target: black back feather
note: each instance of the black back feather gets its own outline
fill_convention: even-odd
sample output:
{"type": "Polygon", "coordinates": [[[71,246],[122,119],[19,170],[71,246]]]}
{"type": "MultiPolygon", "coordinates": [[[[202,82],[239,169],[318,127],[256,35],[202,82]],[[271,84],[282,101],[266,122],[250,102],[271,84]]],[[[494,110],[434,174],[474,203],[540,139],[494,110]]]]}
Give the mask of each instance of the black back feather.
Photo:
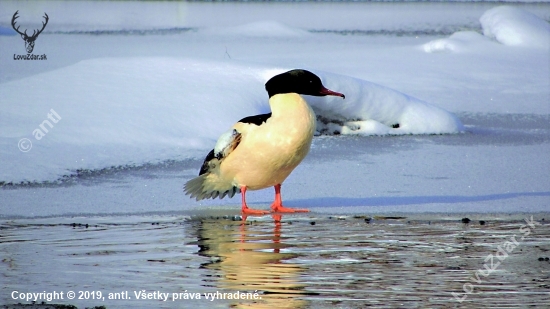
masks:
{"type": "Polygon", "coordinates": [[[263,114],[252,116],[248,116],[238,121],[242,123],[254,124],[259,126],[260,125],[263,123],[264,123],[271,117],[272,113],[265,113],[267,114],[263,114]]]}

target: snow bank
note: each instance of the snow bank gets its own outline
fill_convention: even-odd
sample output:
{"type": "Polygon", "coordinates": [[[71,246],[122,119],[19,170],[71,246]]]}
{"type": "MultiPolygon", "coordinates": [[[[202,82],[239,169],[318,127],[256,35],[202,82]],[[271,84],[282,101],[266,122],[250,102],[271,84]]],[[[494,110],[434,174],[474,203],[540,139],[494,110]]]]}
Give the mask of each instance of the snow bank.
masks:
{"type": "Polygon", "coordinates": [[[515,46],[521,46],[543,48],[550,49],[550,24],[531,13],[525,11],[520,9],[509,6],[499,6],[487,11],[481,16],[480,20],[483,30],[484,35],[491,38],[495,38],[499,42],[506,45],[515,46]]]}
{"type": "Polygon", "coordinates": [[[394,135],[403,134],[435,134],[456,133],[463,130],[461,122],[452,114],[442,109],[394,90],[366,81],[354,78],[330,73],[316,72],[323,79],[324,83],[329,89],[334,89],[347,95],[345,100],[335,97],[313,97],[308,100],[312,105],[319,118],[317,130],[321,133],[330,134],[394,135]]]}
{"type": "MultiPolygon", "coordinates": [[[[213,147],[219,135],[224,132],[237,120],[247,116],[268,112],[267,95],[264,89],[265,82],[274,75],[292,68],[269,68],[234,62],[213,62],[192,59],[151,57],[147,58],[106,58],[86,60],[61,69],[0,85],[4,110],[0,115],[0,181],[11,182],[55,180],[74,173],[121,166],[138,165],[190,158],[202,159],[206,151],[213,147]]],[[[396,91],[361,80],[329,73],[317,72],[328,88],[345,93],[346,99],[327,97],[312,97],[308,98],[319,115],[321,134],[411,134],[454,133],[462,130],[462,125],[452,114],[396,91]]]]}
{"type": "Polygon", "coordinates": [[[423,50],[428,53],[441,52],[462,52],[470,50],[483,50],[490,47],[491,43],[488,38],[495,39],[502,44],[512,46],[520,46],[550,49],[550,24],[531,13],[509,6],[501,6],[486,11],[480,18],[484,36],[474,31],[462,31],[454,33],[448,38],[434,40],[422,45],[423,50]]]}

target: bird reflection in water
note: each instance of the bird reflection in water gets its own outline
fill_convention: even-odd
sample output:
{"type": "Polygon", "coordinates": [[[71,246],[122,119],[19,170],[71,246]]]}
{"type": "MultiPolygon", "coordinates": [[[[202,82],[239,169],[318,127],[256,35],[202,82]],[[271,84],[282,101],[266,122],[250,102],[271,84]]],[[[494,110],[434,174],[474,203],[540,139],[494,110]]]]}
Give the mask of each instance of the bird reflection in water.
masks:
{"type": "Polygon", "coordinates": [[[232,300],[232,307],[237,308],[303,308],[307,302],[299,298],[305,294],[304,284],[299,283],[299,275],[304,270],[302,266],[284,261],[297,257],[296,254],[285,252],[292,245],[284,243],[284,239],[281,235],[281,214],[273,214],[273,228],[270,222],[247,221],[247,217],[243,216],[242,221],[236,221],[209,219],[201,220],[198,235],[199,254],[210,258],[211,262],[202,265],[202,267],[214,271],[211,279],[207,279],[207,286],[217,288],[222,293],[247,292],[252,293],[256,291],[260,294],[261,300],[232,300]]]}

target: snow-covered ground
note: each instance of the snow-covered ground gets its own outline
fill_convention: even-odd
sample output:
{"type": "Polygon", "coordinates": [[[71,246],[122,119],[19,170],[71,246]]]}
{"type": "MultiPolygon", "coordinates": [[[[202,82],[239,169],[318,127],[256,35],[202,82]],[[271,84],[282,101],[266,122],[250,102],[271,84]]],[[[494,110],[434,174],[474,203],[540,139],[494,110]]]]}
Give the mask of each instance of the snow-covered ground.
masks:
{"type": "MultiPolygon", "coordinates": [[[[196,202],[183,194],[182,185],[197,173],[203,158],[221,133],[242,117],[268,112],[264,83],[272,76],[289,69],[304,68],[317,73],[328,88],[344,93],[347,98],[307,98],[321,117],[311,153],[283,185],[283,198],[287,206],[310,207],[313,211],[337,213],[394,212],[547,212],[550,199],[550,56],[550,3],[513,3],[507,6],[493,3],[231,3],[60,1],[26,2],[2,1],[0,7],[0,170],[0,216],[54,216],[74,214],[115,214],[194,212],[209,206],[238,211],[239,199],[196,202]],[[10,29],[11,16],[19,9],[18,24],[31,29],[38,27],[45,11],[50,22],[37,39],[34,54],[47,54],[47,61],[13,60],[16,55],[25,54],[24,41],[10,29]]],[[[250,201],[260,208],[272,202],[271,189],[250,193],[250,201]]]]}

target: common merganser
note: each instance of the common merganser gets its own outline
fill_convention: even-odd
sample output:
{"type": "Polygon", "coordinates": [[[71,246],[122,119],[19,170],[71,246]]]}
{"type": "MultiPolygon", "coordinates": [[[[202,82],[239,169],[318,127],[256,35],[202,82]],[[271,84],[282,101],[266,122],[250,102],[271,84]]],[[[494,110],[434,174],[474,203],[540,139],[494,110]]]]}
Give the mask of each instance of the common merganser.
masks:
{"type": "Polygon", "coordinates": [[[316,117],[310,106],[300,95],[325,96],[330,95],[345,98],[344,94],[332,91],[324,87],[319,77],[309,71],[296,69],[274,76],[264,86],[268,93],[271,113],[247,117],[240,120],[228,131],[220,136],[213,150],[208,153],[197,177],[187,182],[184,187],[185,193],[198,201],[203,199],[229,196],[233,197],[239,191],[242,196],[242,214],[264,215],[270,212],[248,208],[246,201],[246,191],[263,189],[271,186],[275,187],[275,199],[271,206],[271,212],[283,213],[306,212],[310,210],[288,208],[283,206],[280,192],[282,183],[309,152],[316,125],[316,117]]]}

